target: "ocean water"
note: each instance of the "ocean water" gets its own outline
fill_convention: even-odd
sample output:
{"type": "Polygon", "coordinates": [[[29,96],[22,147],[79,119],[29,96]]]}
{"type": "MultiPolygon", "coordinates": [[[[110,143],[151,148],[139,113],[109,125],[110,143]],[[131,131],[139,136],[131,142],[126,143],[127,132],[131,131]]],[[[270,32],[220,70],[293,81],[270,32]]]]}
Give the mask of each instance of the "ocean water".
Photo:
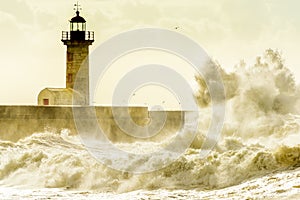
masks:
{"type": "MultiPolygon", "coordinates": [[[[206,138],[206,132],[211,121],[210,104],[207,89],[201,78],[197,78],[199,86],[196,96],[200,107],[204,114],[199,121],[199,130],[191,146],[176,160],[162,169],[147,173],[135,174],[114,170],[98,162],[86,149],[81,143],[78,135],[69,135],[67,129],[59,133],[46,132],[33,134],[16,142],[6,141],[0,141],[0,199],[136,199],[300,199],[300,90],[291,72],[285,67],[281,57],[276,51],[268,50],[251,66],[241,63],[230,73],[220,68],[226,91],[226,116],[221,135],[214,149],[204,158],[200,157],[201,147],[206,138]]],[[[167,138],[159,142],[132,142],[114,143],[118,148],[133,152],[147,152],[166,145],[171,140],[167,138]]],[[[152,164],[149,160],[138,162],[128,159],[129,166],[136,167],[152,164]]],[[[110,162],[115,162],[118,157],[112,156],[110,162]]]]}

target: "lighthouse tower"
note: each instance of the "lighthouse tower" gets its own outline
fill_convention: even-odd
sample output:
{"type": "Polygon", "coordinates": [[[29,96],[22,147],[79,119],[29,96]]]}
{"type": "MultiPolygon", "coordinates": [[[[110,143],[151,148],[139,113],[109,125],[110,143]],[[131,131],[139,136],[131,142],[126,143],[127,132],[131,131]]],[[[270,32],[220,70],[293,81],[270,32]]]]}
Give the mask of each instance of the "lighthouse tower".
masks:
{"type": "Polygon", "coordinates": [[[63,44],[67,46],[66,59],[66,89],[74,89],[74,84],[76,80],[76,91],[82,95],[84,99],[85,105],[89,105],[89,62],[88,58],[89,52],[89,47],[94,41],[94,31],[86,31],[86,20],[80,16],[79,7],[79,3],[75,4],[76,8],[76,16],[70,20],[70,31],[62,31],[62,40],[63,44]],[[80,77],[76,77],[79,70],[81,70],[80,77]]]}

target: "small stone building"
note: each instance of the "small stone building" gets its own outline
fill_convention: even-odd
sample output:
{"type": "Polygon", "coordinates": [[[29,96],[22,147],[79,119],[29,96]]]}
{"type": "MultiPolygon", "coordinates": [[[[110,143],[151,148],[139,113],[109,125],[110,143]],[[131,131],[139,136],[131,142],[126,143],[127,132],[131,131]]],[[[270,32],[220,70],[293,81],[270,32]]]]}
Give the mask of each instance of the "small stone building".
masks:
{"type": "Polygon", "coordinates": [[[70,88],[45,88],[39,93],[38,98],[38,105],[83,105],[84,103],[84,99],[80,93],[70,88]],[[76,97],[76,102],[73,102],[73,95],[75,99],[76,97]]]}

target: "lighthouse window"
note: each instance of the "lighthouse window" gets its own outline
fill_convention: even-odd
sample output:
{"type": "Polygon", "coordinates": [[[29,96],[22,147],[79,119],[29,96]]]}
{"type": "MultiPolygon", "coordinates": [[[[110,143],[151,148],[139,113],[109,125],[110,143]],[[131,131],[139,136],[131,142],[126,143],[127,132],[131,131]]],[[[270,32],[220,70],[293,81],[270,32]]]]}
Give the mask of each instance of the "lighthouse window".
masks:
{"type": "Polygon", "coordinates": [[[85,31],[86,27],[86,24],[85,23],[77,22],[71,22],[70,25],[70,30],[73,31],[85,31]]]}
{"type": "Polygon", "coordinates": [[[67,61],[72,61],[73,59],[73,53],[67,53],[67,61]]]}
{"type": "Polygon", "coordinates": [[[68,83],[72,83],[73,81],[73,75],[72,74],[68,74],[67,79],[68,83]]]}
{"type": "Polygon", "coordinates": [[[71,28],[70,26],[71,30],[72,31],[79,31],[80,27],[80,24],[76,22],[72,22],[74,23],[71,23],[71,28]]]}

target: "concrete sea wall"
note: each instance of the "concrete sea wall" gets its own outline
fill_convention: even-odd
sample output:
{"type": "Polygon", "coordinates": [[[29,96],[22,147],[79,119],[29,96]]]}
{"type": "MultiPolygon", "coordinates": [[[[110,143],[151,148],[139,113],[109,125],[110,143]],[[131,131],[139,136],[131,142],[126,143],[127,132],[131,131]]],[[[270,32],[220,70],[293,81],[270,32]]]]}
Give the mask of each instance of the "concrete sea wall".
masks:
{"type": "MultiPolygon", "coordinates": [[[[65,129],[69,130],[70,134],[77,135],[77,131],[73,115],[73,110],[71,106],[0,106],[0,139],[3,140],[15,141],[35,133],[49,131],[55,133],[59,133],[65,129]]],[[[110,140],[114,142],[132,142],[138,140],[122,131],[114,119],[111,107],[78,107],[79,111],[88,114],[91,110],[95,111],[99,126],[100,126],[110,140]]],[[[178,111],[167,111],[167,119],[165,124],[158,134],[146,140],[158,141],[172,133],[172,134],[176,131],[180,130],[183,120],[182,112],[178,111]]],[[[132,120],[137,124],[143,126],[151,121],[150,115],[158,112],[149,112],[147,107],[117,107],[116,110],[117,116],[122,117],[124,114],[129,112],[132,120]]]]}

